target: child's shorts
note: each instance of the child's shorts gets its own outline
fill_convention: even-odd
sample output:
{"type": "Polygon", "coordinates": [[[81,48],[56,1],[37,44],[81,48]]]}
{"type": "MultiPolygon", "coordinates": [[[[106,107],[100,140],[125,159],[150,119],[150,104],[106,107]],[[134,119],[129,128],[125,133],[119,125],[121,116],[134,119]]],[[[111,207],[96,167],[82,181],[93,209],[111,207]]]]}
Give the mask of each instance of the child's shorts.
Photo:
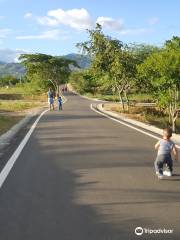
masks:
{"type": "Polygon", "coordinates": [[[53,104],[54,102],[53,98],[48,98],[48,102],[49,104],[53,104]]]}
{"type": "Polygon", "coordinates": [[[165,164],[166,163],[172,162],[172,159],[170,154],[160,154],[162,155],[157,155],[156,161],[159,162],[161,162],[165,164]]]}
{"type": "Polygon", "coordinates": [[[161,170],[162,172],[163,166],[165,163],[171,172],[173,171],[173,161],[171,155],[172,154],[163,154],[161,155],[157,155],[157,157],[154,164],[155,166],[155,170],[157,171],[161,170]]]}

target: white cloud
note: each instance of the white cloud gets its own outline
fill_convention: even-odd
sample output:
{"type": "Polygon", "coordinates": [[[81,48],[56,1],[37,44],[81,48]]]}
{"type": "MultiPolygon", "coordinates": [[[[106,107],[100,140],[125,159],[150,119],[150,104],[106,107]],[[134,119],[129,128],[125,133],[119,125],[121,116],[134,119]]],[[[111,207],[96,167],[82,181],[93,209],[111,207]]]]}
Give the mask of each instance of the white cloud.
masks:
{"type": "Polygon", "coordinates": [[[59,22],[55,19],[48,17],[37,17],[37,21],[42,25],[49,26],[58,26],[59,24],[59,22]]]}
{"type": "MultiPolygon", "coordinates": [[[[35,16],[31,13],[27,13],[23,16],[26,18],[30,18],[37,21],[40,24],[45,26],[54,27],[58,27],[61,25],[67,26],[77,30],[82,30],[89,29],[95,26],[95,21],[92,20],[92,18],[87,10],[83,8],[79,9],[72,9],[68,10],[58,9],[48,11],[46,16],[35,16]]],[[[99,23],[102,27],[107,29],[111,31],[115,31],[122,35],[136,35],[149,34],[153,32],[153,29],[149,28],[136,28],[128,29],[124,27],[123,22],[121,19],[114,19],[110,17],[102,16],[101,16],[97,18],[96,23],[99,23]]],[[[55,40],[60,38],[60,31],[56,29],[54,30],[42,32],[44,33],[38,35],[18,36],[17,35],[16,39],[22,39],[20,40],[31,39],[55,39],[55,40]]],[[[160,20],[156,17],[153,17],[148,20],[149,25],[153,25],[155,24],[160,20]]],[[[61,36],[61,39],[67,39],[67,37],[65,36],[61,36]]]]}
{"type": "Polygon", "coordinates": [[[133,29],[125,29],[119,32],[119,34],[124,35],[134,35],[149,34],[153,32],[153,30],[151,29],[146,28],[148,29],[145,28],[136,28],[138,29],[135,28],[133,29]]]}
{"type": "Polygon", "coordinates": [[[21,36],[17,36],[16,39],[21,40],[26,40],[35,39],[39,39],[54,40],[58,40],[60,36],[60,31],[56,29],[55,30],[45,31],[42,33],[38,35],[31,35],[21,36]]]}
{"type": "Polygon", "coordinates": [[[153,17],[148,20],[149,25],[154,25],[158,23],[159,22],[159,18],[155,17],[153,17]]]}
{"type": "Polygon", "coordinates": [[[32,13],[26,13],[24,16],[24,18],[32,18],[33,17],[32,13]]]}
{"type": "Polygon", "coordinates": [[[40,24],[48,26],[52,26],[65,25],[75,29],[80,30],[91,28],[93,24],[91,19],[90,15],[86,9],[82,8],[80,9],[73,9],[65,11],[61,9],[54,10],[48,11],[47,16],[43,17],[38,17],[37,19],[40,24]]]}
{"type": "Polygon", "coordinates": [[[0,61],[5,62],[17,62],[19,56],[24,53],[28,53],[26,52],[28,51],[19,49],[14,50],[10,49],[0,49],[0,61]]]}
{"type": "Polygon", "coordinates": [[[119,31],[123,29],[123,24],[122,20],[116,20],[112,18],[108,17],[106,17],[100,16],[102,17],[98,17],[96,21],[96,23],[98,23],[103,27],[107,28],[111,30],[119,31]]]}
{"type": "Polygon", "coordinates": [[[2,39],[6,38],[11,31],[11,29],[0,29],[0,39],[2,39]]]}

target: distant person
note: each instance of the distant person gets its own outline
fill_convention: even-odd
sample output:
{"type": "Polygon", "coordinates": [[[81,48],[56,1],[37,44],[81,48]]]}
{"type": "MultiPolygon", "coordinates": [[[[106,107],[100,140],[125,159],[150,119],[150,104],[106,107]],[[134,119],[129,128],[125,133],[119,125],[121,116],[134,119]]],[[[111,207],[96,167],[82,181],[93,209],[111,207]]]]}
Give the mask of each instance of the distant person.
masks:
{"type": "Polygon", "coordinates": [[[51,88],[49,88],[49,90],[47,94],[48,96],[48,101],[50,110],[50,112],[52,108],[54,111],[54,96],[53,92],[51,88]]]}
{"type": "Polygon", "coordinates": [[[171,155],[171,153],[173,153],[175,160],[178,161],[178,152],[174,142],[171,140],[172,134],[172,129],[168,127],[163,130],[163,135],[162,139],[158,141],[155,145],[155,149],[158,150],[157,156],[154,164],[156,173],[157,174],[159,179],[161,179],[163,178],[163,174],[167,176],[172,176],[173,166],[173,161],[171,155]],[[167,170],[163,172],[163,166],[166,165],[167,169],[167,170]]]}
{"type": "Polygon", "coordinates": [[[62,97],[60,96],[57,97],[58,105],[58,109],[59,111],[62,110],[62,97]]]}

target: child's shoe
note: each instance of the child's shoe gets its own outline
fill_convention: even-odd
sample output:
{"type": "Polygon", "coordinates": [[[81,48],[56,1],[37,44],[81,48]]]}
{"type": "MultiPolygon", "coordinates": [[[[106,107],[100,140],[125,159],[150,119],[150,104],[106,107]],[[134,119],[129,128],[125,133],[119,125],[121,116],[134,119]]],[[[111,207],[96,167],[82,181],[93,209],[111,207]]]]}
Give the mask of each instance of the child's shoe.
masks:
{"type": "Polygon", "coordinates": [[[166,170],[162,173],[166,176],[171,177],[172,176],[172,172],[167,170],[166,170]]]}

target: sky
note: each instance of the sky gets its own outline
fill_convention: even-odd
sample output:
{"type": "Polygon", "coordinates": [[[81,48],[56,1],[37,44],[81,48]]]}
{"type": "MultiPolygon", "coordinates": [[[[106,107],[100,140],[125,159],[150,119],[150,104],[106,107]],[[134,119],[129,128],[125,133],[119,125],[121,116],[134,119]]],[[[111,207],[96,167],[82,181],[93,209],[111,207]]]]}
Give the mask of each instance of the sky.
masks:
{"type": "Polygon", "coordinates": [[[149,1],[139,0],[0,0],[0,61],[16,61],[19,53],[42,53],[54,55],[64,55],[70,53],[77,53],[76,43],[86,41],[88,38],[87,29],[93,29],[98,21],[102,26],[104,33],[122,41],[126,43],[146,43],[161,46],[166,40],[170,39],[174,36],[180,36],[180,0],[153,0],[149,1]]]}

